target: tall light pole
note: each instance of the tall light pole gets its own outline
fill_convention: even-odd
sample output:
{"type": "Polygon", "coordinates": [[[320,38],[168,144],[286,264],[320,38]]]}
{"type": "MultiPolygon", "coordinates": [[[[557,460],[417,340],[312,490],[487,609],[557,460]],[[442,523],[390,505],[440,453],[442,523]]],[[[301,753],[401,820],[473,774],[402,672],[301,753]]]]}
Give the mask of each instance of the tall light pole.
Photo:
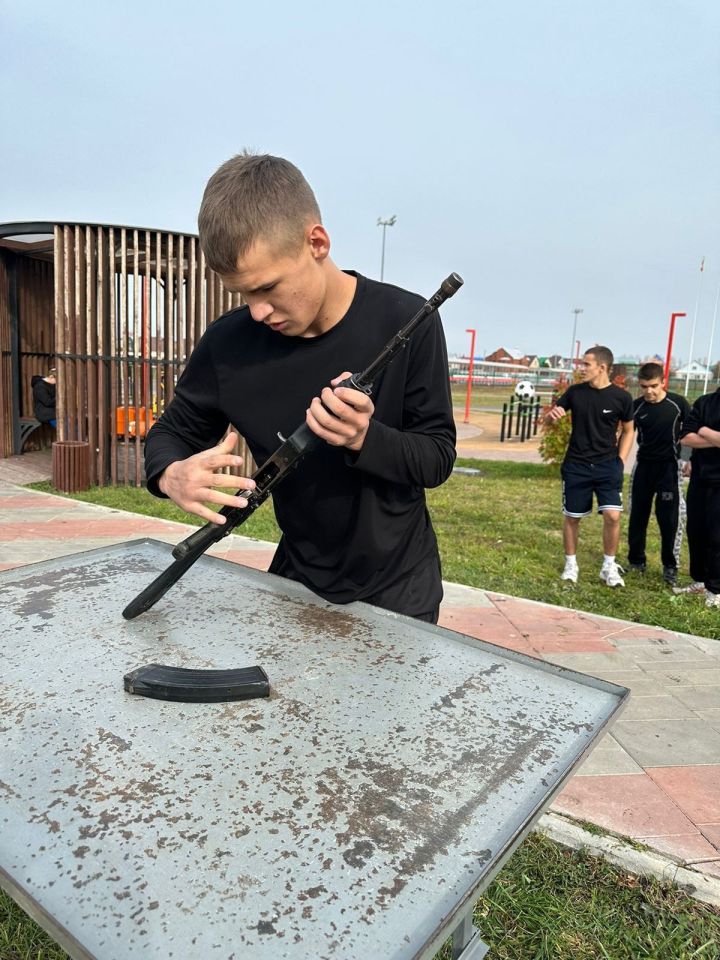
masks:
{"type": "Polygon", "coordinates": [[[715,330],[718,312],[718,305],[720,301],[720,284],[719,284],[715,302],[708,353],[703,389],[703,393],[707,393],[707,387],[712,361],[712,354],[715,330]]]}
{"type": "Polygon", "coordinates": [[[464,421],[465,425],[469,423],[469,418],[473,376],[473,368],[475,347],[476,329],[466,329],[466,333],[471,333],[471,340],[469,360],[465,410],[464,421]]]}
{"type": "Polygon", "coordinates": [[[687,397],[688,393],[691,367],[693,360],[694,345],[696,328],[704,272],[705,257],[703,256],[701,261],[699,273],[700,275],[699,279],[695,306],[692,325],[689,353],[689,358],[684,390],[684,396],[687,397]]]}
{"type": "Polygon", "coordinates": [[[576,345],[576,338],[578,315],[583,312],[582,308],[573,308],[574,319],[571,349],[569,357],[570,361],[570,370],[574,371],[574,360],[576,345]]]}
{"type": "Polygon", "coordinates": [[[384,276],[385,247],[386,233],[386,228],[395,224],[397,219],[396,214],[392,216],[384,219],[380,216],[377,221],[377,225],[383,227],[382,238],[381,272],[380,277],[381,282],[384,276]]]}

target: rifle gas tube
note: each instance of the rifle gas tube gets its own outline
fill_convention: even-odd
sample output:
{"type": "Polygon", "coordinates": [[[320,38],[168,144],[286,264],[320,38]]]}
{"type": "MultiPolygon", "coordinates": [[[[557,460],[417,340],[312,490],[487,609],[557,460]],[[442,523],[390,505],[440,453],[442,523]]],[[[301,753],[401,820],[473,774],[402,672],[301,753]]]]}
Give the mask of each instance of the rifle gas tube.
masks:
{"type": "MultiPolygon", "coordinates": [[[[225,506],[218,512],[227,519],[223,525],[208,523],[176,546],[172,551],[175,561],[123,609],[123,618],[130,620],[151,608],[184,574],[211,545],[229,534],[247,519],[265,501],[272,491],[304,457],[320,444],[320,440],[304,422],[253,475],[256,486],[254,490],[239,491],[238,495],[247,499],[247,506],[243,508],[225,506]]],[[[420,323],[457,292],[464,282],[458,274],[451,273],[436,292],[387,344],[373,362],[360,373],[354,374],[340,384],[370,394],[375,378],[405,346],[420,323]]]]}

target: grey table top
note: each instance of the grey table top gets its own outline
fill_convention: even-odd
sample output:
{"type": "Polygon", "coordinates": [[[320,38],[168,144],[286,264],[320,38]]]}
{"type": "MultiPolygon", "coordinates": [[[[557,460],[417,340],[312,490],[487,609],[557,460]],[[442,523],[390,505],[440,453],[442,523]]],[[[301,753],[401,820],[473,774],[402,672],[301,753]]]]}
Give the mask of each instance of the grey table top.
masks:
{"type": "Polygon", "coordinates": [[[75,958],[131,958],[409,958],[431,956],[449,922],[485,884],[622,705],[625,690],[446,630],[359,604],[332,606],[297,584],[213,558],[204,557],[156,607],[132,623],[121,620],[120,611],[171,559],[166,544],[143,540],[0,573],[0,882],[75,958]],[[150,661],[202,669],[262,665],[273,687],[270,699],[218,704],[181,704],[135,697],[123,691],[123,673],[150,661]]]}

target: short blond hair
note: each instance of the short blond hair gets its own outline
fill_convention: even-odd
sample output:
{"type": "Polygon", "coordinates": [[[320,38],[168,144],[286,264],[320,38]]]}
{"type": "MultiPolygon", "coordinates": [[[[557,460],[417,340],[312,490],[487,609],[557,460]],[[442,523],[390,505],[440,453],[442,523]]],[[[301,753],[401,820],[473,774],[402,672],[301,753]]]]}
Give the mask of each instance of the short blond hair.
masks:
{"type": "Polygon", "coordinates": [[[311,222],[321,222],[320,210],[313,192],[300,170],[287,160],[269,155],[256,155],[246,151],[223,163],[209,180],[204,193],[198,217],[200,242],[209,266],[218,273],[230,273],[236,269],[238,259],[260,238],[272,244],[282,253],[293,252],[301,247],[305,228],[311,222]]]}

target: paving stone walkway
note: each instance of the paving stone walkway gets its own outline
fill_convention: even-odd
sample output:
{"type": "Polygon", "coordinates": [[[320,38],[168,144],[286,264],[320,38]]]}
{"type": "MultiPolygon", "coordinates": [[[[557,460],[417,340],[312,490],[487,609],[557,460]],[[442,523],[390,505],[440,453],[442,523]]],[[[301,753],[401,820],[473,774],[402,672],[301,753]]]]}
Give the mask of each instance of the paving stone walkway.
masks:
{"type": "MultiPolygon", "coordinates": [[[[557,798],[553,810],[637,841],[710,878],[720,878],[720,642],[534,602],[448,583],[439,621],[445,627],[629,687],[632,693],[629,707],[557,798]]],[[[193,528],[29,490],[17,485],[37,478],[42,466],[12,464],[10,477],[0,461],[0,570],[147,536],[175,544],[193,528]]],[[[274,545],[233,535],[213,547],[210,554],[260,569],[267,569],[274,545]]]]}

